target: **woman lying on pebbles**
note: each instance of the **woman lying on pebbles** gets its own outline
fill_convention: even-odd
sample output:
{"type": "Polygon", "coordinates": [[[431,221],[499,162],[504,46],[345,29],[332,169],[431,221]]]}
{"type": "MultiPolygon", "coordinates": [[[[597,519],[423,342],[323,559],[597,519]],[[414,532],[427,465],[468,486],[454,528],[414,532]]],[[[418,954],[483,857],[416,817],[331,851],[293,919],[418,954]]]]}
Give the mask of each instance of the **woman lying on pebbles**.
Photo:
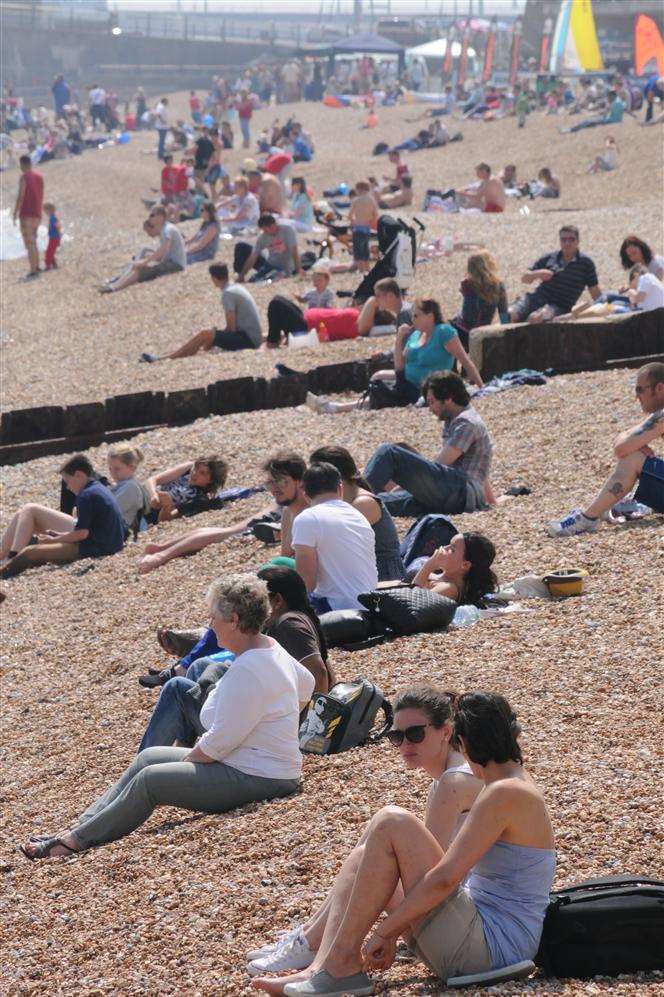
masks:
{"type": "Polygon", "coordinates": [[[142,750],[117,782],[86,810],[75,827],[55,836],[31,837],[20,849],[31,860],[68,855],[124,837],[143,824],[158,806],[173,806],[192,811],[222,813],[251,802],[290,795],[299,789],[302,763],[298,740],[299,716],[314,690],[314,676],[271,638],[260,633],[271,611],[267,585],[252,575],[231,575],[212,583],[206,597],[218,643],[236,655],[232,668],[210,693],[201,710],[200,719],[205,732],[193,748],[159,747],[142,750]]]}
{"type": "MultiPolygon", "coordinates": [[[[426,771],[433,779],[426,806],[424,825],[443,850],[447,849],[482,787],[461,755],[453,733],[453,696],[430,686],[420,686],[408,690],[396,700],[393,729],[387,734],[392,744],[397,747],[407,768],[426,771]]],[[[354,882],[365,852],[368,831],[365,831],[357,845],[346,859],[324,903],[305,923],[284,934],[275,945],[267,945],[248,954],[248,972],[253,976],[307,968],[329,945],[348,905],[354,882]]],[[[393,897],[387,902],[386,909],[395,909],[403,900],[402,888],[397,884],[393,897]]]]}
{"type": "Polygon", "coordinates": [[[454,704],[454,735],[475,777],[484,784],[458,834],[446,850],[421,820],[397,807],[382,808],[368,827],[359,864],[346,877],[343,893],[330,898],[327,922],[319,948],[309,967],[284,978],[256,978],[253,985],[269,993],[298,997],[335,997],[372,994],[374,988],[367,970],[388,970],[394,961],[398,937],[405,935],[416,953],[442,981],[454,976],[487,972],[533,958],[538,947],[555,869],[554,836],[543,795],[523,767],[515,714],[502,696],[480,692],[463,696],[454,704]],[[404,897],[383,920],[376,921],[387,908],[400,882],[404,897]]]}
{"type": "Polygon", "coordinates": [[[425,588],[447,597],[460,604],[468,604],[479,605],[487,594],[495,592],[498,586],[497,578],[491,567],[496,555],[495,547],[489,539],[479,533],[467,532],[462,534],[456,534],[447,545],[440,547],[428,559],[419,559],[422,563],[412,580],[413,586],[425,588]]]}

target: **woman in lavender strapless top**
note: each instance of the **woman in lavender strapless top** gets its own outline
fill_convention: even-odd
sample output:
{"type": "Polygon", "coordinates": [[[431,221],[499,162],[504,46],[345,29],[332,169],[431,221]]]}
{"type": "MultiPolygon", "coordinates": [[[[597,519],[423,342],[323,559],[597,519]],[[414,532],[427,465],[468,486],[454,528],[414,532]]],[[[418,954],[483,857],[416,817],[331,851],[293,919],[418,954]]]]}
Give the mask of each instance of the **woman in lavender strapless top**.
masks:
{"type": "MultiPolygon", "coordinates": [[[[287,997],[311,995],[330,997],[340,994],[364,995],[374,992],[367,970],[385,970],[393,963],[399,935],[409,936],[415,952],[443,981],[454,976],[485,972],[533,958],[537,950],[555,870],[554,835],[542,793],[525,770],[518,740],[520,729],[513,711],[503,696],[480,692],[462,696],[456,701],[454,733],[474,775],[485,783],[457,836],[445,852],[417,817],[392,807],[379,812],[369,826],[364,857],[358,869],[351,899],[336,933],[309,969],[278,981],[287,997]],[[374,928],[375,923],[401,879],[405,899],[374,928]]],[[[254,981],[269,990],[270,980],[254,981]]]]}

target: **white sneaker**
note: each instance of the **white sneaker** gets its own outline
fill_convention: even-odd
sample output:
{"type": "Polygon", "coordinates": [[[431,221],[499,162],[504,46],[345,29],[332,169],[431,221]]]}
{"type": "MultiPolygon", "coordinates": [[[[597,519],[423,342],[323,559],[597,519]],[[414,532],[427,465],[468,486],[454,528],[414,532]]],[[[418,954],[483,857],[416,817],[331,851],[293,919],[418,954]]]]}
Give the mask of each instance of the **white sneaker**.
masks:
{"type": "Polygon", "coordinates": [[[599,529],[599,521],[596,519],[590,519],[583,514],[581,510],[575,509],[567,516],[560,521],[551,521],[547,526],[546,531],[550,537],[568,537],[588,532],[593,533],[599,529]]]}
{"type": "Polygon", "coordinates": [[[288,971],[298,971],[309,967],[317,954],[310,949],[303,931],[298,929],[296,936],[283,941],[274,951],[266,956],[249,962],[247,969],[250,976],[278,973],[288,971]]]}
{"type": "Polygon", "coordinates": [[[306,399],[306,403],[307,407],[318,414],[331,414],[334,410],[330,401],[323,396],[318,396],[311,392],[307,392],[306,399]]]}
{"type": "Polygon", "coordinates": [[[271,954],[278,948],[295,938],[300,933],[301,927],[299,924],[294,927],[279,933],[275,942],[269,943],[257,949],[249,951],[246,955],[246,961],[251,962],[265,957],[271,954]]]}

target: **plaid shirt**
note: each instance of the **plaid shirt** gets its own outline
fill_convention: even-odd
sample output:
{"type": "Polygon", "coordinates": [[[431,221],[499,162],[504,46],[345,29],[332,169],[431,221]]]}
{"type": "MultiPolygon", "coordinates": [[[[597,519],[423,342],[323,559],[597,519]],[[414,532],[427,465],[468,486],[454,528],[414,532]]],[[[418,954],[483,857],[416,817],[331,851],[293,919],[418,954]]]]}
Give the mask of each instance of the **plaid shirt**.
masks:
{"type": "Polygon", "coordinates": [[[487,427],[477,411],[469,405],[451,420],[445,420],[442,437],[443,446],[450,446],[462,451],[461,455],[452,466],[465,475],[483,494],[485,482],[489,475],[491,463],[493,446],[487,427]]]}

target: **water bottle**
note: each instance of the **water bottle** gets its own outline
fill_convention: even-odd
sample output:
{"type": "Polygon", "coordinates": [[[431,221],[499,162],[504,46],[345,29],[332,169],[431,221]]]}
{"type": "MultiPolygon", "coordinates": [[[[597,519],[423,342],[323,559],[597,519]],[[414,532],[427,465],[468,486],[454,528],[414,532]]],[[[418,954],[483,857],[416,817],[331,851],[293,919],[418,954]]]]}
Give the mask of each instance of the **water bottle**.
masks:
{"type": "Polygon", "coordinates": [[[479,609],[473,605],[460,605],[457,609],[454,615],[452,622],[456,627],[468,627],[473,625],[481,619],[479,609]]]}
{"type": "Polygon", "coordinates": [[[454,240],[452,234],[446,234],[443,239],[443,250],[445,254],[449,256],[453,253],[454,249],[454,240]]]}

